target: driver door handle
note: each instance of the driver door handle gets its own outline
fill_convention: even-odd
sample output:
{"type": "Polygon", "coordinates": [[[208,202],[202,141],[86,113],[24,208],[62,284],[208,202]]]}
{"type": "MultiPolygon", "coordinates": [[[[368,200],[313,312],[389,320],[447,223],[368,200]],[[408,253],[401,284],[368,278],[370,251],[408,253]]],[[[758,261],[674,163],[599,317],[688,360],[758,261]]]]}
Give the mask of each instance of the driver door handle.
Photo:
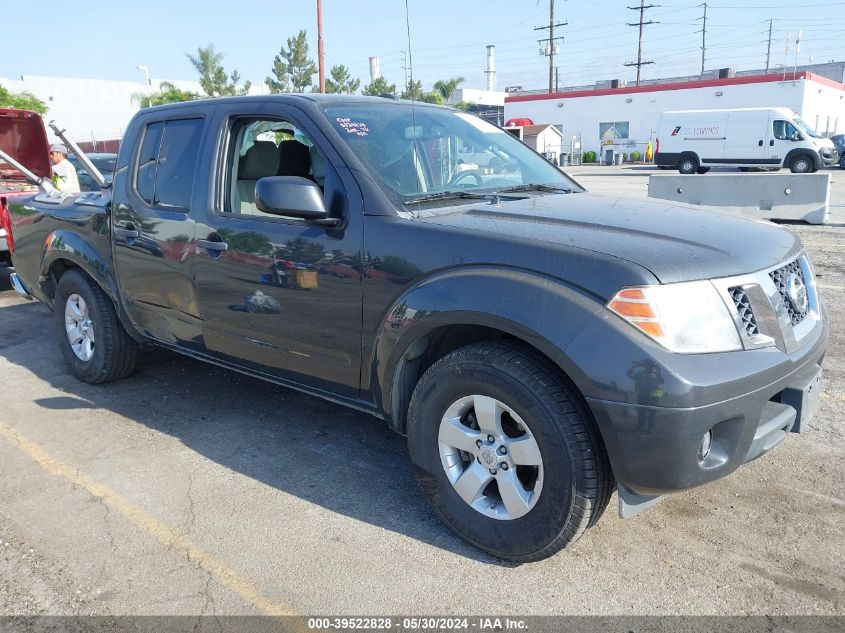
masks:
{"type": "Polygon", "coordinates": [[[196,243],[198,247],[211,251],[228,251],[228,244],[224,242],[220,241],[215,241],[200,239],[198,239],[196,243]]]}

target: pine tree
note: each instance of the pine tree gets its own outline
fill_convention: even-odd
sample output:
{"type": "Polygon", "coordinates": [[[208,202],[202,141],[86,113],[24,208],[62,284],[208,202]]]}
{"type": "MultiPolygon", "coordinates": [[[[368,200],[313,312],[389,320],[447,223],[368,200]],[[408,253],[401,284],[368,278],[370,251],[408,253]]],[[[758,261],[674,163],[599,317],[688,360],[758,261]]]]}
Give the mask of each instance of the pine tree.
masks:
{"type": "Polygon", "coordinates": [[[209,44],[206,48],[198,48],[196,56],[186,54],[200,76],[199,82],[206,95],[210,97],[243,95],[247,93],[251,85],[248,80],[241,86],[239,72],[235,70],[228,76],[222,64],[223,53],[216,53],[213,44],[209,44]]]}
{"type": "Polygon", "coordinates": [[[274,56],[273,74],[265,79],[266,84],[272,93],[287,92],[304,92],[312,83],[312,77],[317,72],[317,68],[313,60],[309,59],[308,54],[309,49],[305,30],[300,30],[297,36],[287,39],[287,48],[281,47],[278,55],[274,56]]]}
{"type": "Polygon", "coordinates": [[[352,79],[349,71],[345,65],[334,65],[330,71],[330,78],[326,78],[326,93],[337,93],[354,94],[360,87],[360,79],[352,79]]]}
{"type": "Polygon", "coordinates": [[[387,94],[396,95],[396,84],[388,84],[386,79],[383,77],[379,77],[371,82],[363,89],[362,94],[369,96],[380,96],[383,94],[387,94]]]}

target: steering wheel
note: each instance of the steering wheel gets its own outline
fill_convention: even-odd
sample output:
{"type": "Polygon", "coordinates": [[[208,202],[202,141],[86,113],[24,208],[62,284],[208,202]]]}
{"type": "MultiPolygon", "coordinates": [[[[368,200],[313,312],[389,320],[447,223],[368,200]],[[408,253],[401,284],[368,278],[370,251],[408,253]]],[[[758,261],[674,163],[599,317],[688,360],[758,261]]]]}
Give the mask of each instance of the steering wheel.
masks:
{"type": "Polygon", "coordinates": [[[464,171],[458,172],[452,176],[448,183],[451,186],[457,186],[463,180],[467,178],[475,178],[475,186],[479,186],[483,183],[480,171],[476,170],[468,170],[464,171]]]}

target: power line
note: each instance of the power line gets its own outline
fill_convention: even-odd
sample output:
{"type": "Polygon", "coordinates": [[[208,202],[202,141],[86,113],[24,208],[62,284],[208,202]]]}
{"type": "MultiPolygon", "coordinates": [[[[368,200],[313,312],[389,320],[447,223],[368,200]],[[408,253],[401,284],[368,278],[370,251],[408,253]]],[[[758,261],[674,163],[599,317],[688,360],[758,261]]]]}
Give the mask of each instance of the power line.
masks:
{"type": "Polygon", "coordinates": [[[638,26],[639,30],[638,47],[637,62],[630,62],[623,65],[627,67],[633,66],[637,68],[636,81],[636,85],[640,86],[641,66],[655,63],[652,61],[642,61],[642,50],[643,26],[658,23],[653,21],[644,22],[644,13],[646,9],[653,8],[658,5],[644,5],[644,0],[640,0],[640,5],[637,7],[626,7],[630,10],[639,11],[639,21],[635,23],[626,23],[630,26],[638,26]]]}

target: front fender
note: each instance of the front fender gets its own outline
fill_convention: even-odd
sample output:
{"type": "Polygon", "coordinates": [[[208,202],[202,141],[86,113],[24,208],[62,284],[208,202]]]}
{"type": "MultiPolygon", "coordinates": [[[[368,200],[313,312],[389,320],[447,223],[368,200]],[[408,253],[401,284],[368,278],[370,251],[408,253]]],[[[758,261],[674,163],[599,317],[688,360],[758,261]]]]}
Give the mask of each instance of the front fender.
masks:
{"type": "Polygon", "coordinates": [[[823,166],[823,162],[818,151],[803,147],[801,148],[796,148],[789,151],[784,159],[783,164],[784,167],[788,168],[793,158],[797,155],[806,155],[810,156],[813,162],[815,172],[823,166]]]}
{"type": "Polygon", "coordinates": [[[602,305],[599,299],[550,277],[525,270],[487,266],[472,266],[448,270],[424,279],[403,293],[386,312],[379,326],[372,358],[371,384],[376,403],[391,423],[401,430],[401,420],[404,416],[394,391],[400,361],[413,344],[435,330],[452,325],[469,325],[496,329],[519,339],[539,350],[569,374],[571,363],[564,351],[567,346],[602,305]]]}
{"type": "Polygon", "coordinates": [[[51,268],[58,260],[65,260],[79,267],[95,280],[117,305],[118,301],[118,293],[116,280],[110,266],[101,253],[88,242],[84,237],[73,231],[61,229],[52,232],[45,238],[42,250],[39,281],[44,300],[52,307],[53,281],[51,274],[51,268]]]}

